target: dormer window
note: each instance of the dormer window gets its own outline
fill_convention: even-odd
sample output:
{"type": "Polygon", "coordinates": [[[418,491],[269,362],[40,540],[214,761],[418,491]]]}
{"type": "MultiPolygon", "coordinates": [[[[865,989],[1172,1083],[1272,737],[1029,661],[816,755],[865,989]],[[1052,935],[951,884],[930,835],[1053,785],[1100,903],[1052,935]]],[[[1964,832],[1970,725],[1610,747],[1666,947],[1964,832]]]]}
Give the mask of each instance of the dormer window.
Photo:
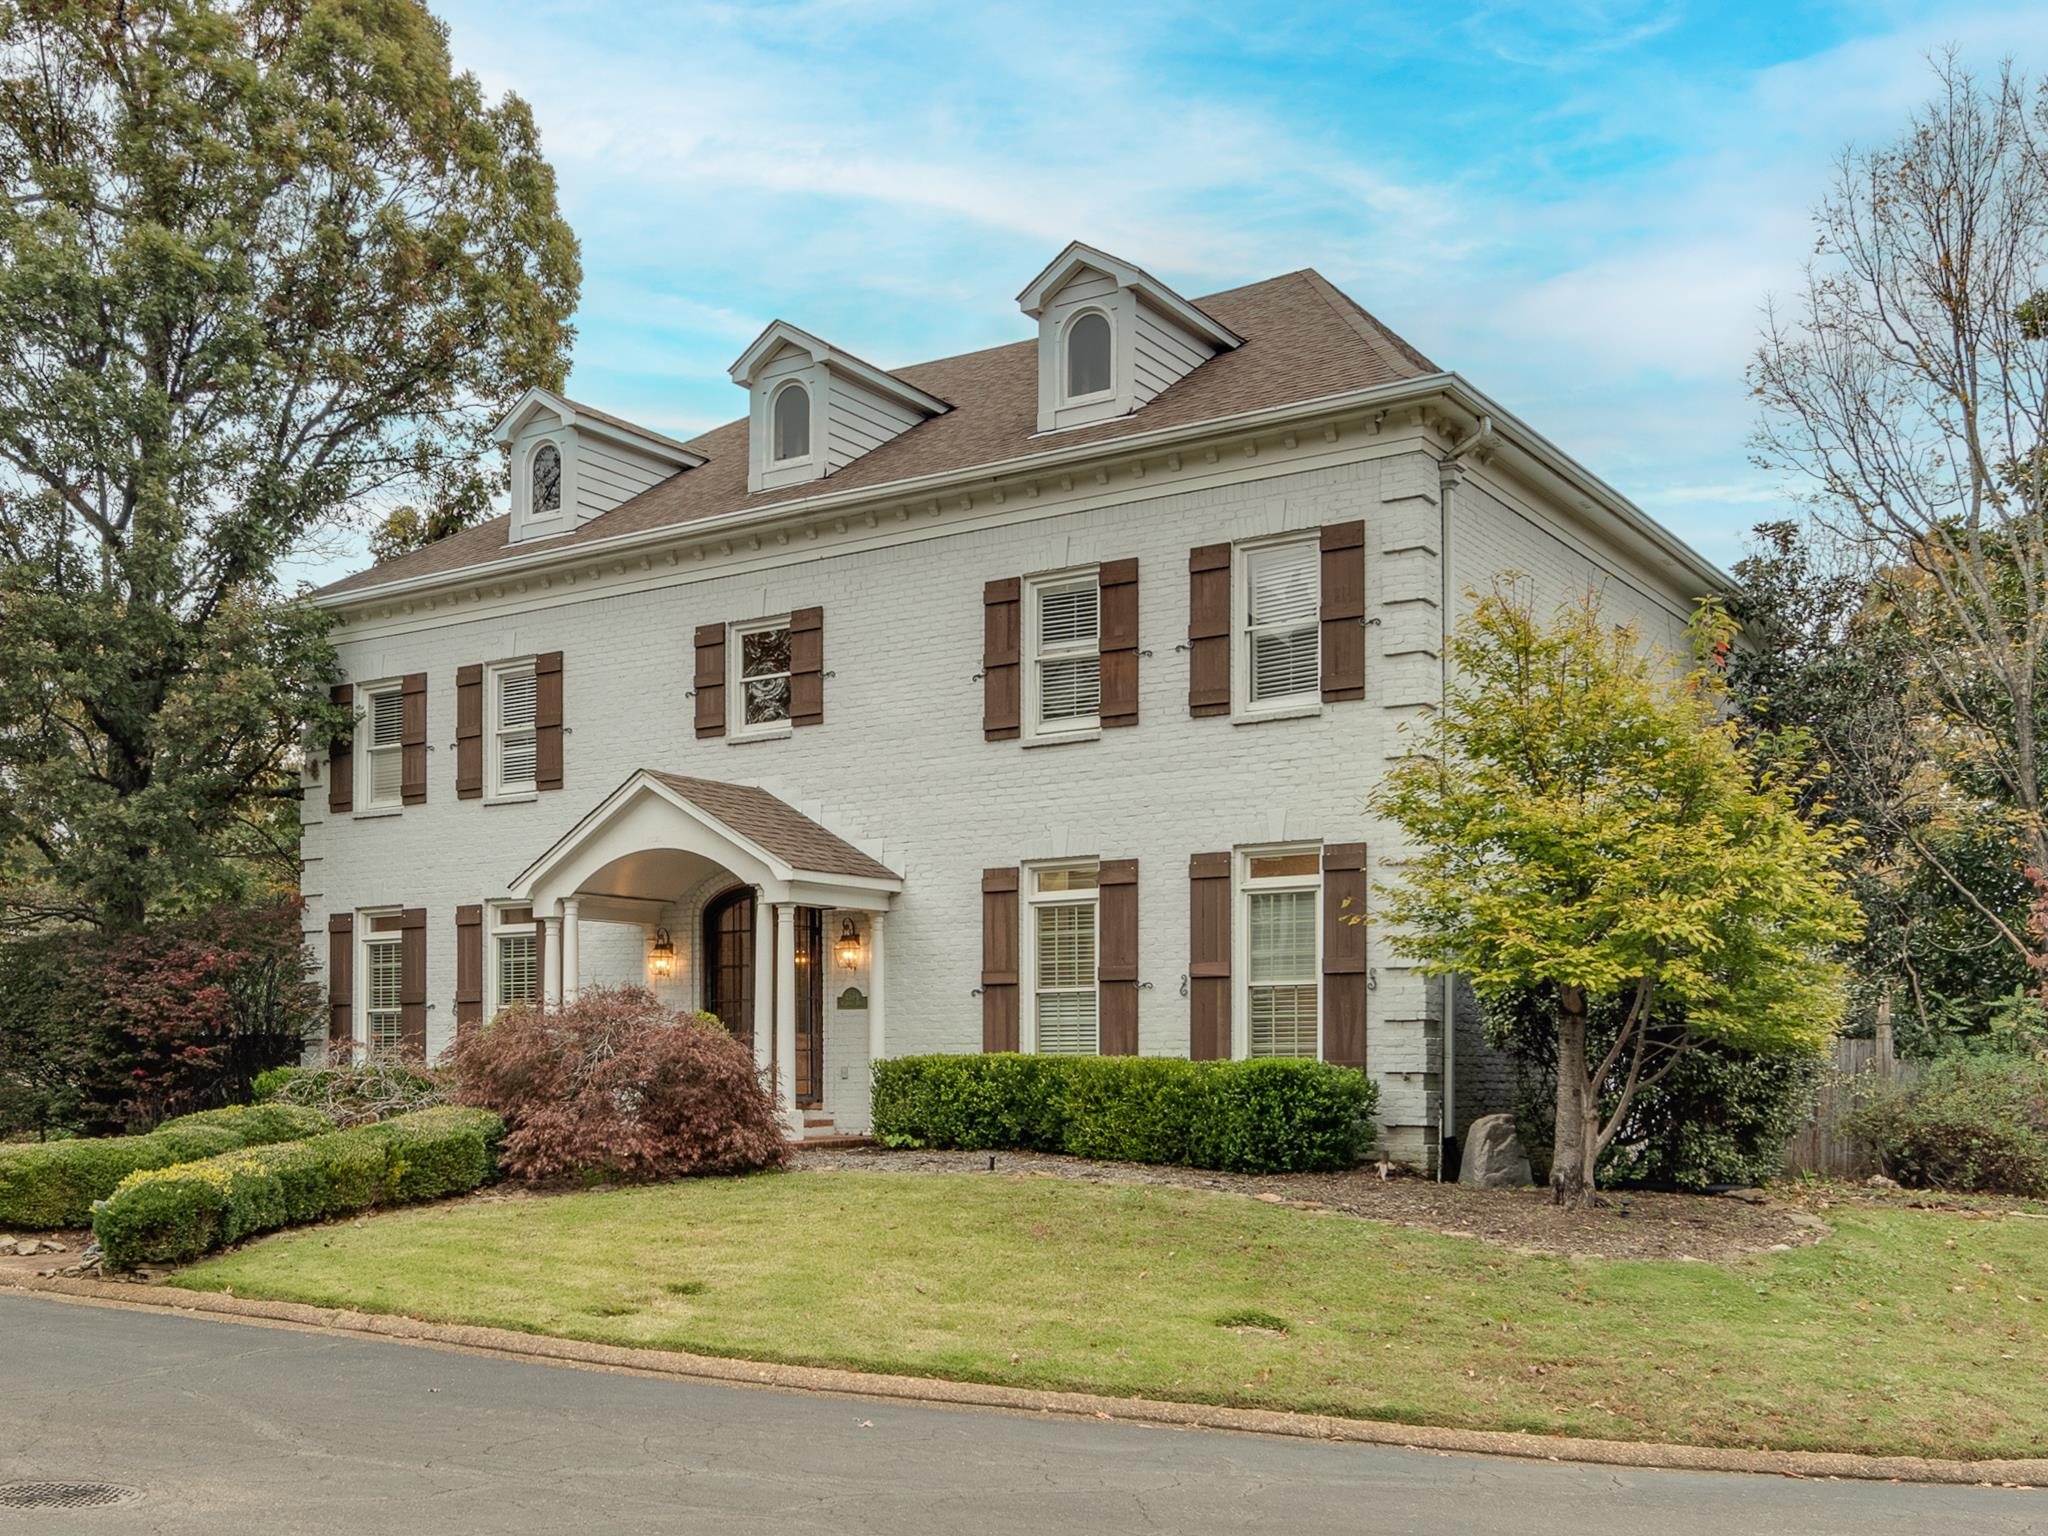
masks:
{"type": "Polygon", "coordinates": [[[1112,333],[1109,319],[1099,311],[1087,311],[1070,323],[1066,338],[1066,398],[1071,402],[1107,393],[1113,386],[1112,359],[1112,333]]]}
{"type": "Polygon", "coordinates": [[[1216,354],[1240,346],[1241,338],[1138,267],[1078,242],[1069,245],[1018,297],[1024,312],[1039,321],[1038,430],[1051,432],[1131,415],[1216,354]]]}
{"type": "Polygon", "coordinates": [[[532,463],[532,507],[534,516],[544,516],[559,512],[562,504],[562,462],[559,450],[551,444],[543,444],[535,452],[532,463]]]}
{"type": "Polygon", "coordinates": [[[773,458],[776,464],[805,459],[810,456],[811,416],[811,402],[809,392],[802,384],[788,384],[776,394],[773,406],[773,458]]]}

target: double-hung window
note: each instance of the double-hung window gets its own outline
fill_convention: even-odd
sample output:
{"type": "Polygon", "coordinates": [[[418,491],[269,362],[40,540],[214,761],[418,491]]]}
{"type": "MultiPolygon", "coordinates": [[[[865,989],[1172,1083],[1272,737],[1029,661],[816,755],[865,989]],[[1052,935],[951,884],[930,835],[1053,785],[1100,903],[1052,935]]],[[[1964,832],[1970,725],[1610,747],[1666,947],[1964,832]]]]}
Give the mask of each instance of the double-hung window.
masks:
{"type": "Polygon", "coordinates": [[[1319,1057],[1320,851],[1311,846],[1254,851],[1242,854],[1240,884],[1245,955],[1245,1052],[1252,1057],[1319,1057]]]}
{"type": "Polygon", "coordinates": [[[1238,604],[1243,642],[1243,708],[1253,711],[1320,702],[1320,623],[1321,590],[1319,538],[1313,535],[1247,546],[1241,552],[1242,585],[1238,604]]]}
{"type": "Polygon", "coordinates": [[[376,684],[364,689],[364,717],[358,728],[362,754],[361,775],[367,789],[363,805],[370,810],[398,809],[403,803],[403,696],[400,683],[376,684]]]}
{"type": "Polygon", "coordinates": [[[731,672],[728,689],[732,713],[728,726],[728,736],[779,734],[789,727],[791,715],[791,631],[787,617],[734,626],[727,647],[731,672]]]}
{"type": "Polygon", "coordinates": [[[1099,1053],[1097,946],[1098,870],[1093,864],[1030,869],[1027,908],[1029,960],[1032,970],[1033,1049],[1042,1054],[1093,1055],[1099,1053]]]}
{"type": "Polygon", "coordinates": [[[537,677],[531,660],[497,664],[489,672],[490,732],[490,782],[493,796],[517,796],[533,793],[537,786],[537,677]]]}
{"type": "Polygon", "coordinates": [[[402,937],[399,930],[400,918],[395,912],[369,916],[362,948],[364,1010],[360,1045],[372,1056],[395,1054],[402,1045],[402,937]]]}
{"type": "Polygon", "coordinates": [[[494,1017],[503,1009],[539,1001],[538,942],[531,908],[527,906],[496,905],[489,908],[490,922],[488,954],[489,976],[489,1001],[487,1017],[494,1017]]]}
{"type": "Polygon", "coordinates": [[[1100,582],[1096,570],[1035,578],[1027,584],[1027,637],[1028,653],[1026,715],[1033,737],[1095,729],[1100,720],[1100,582]]]}

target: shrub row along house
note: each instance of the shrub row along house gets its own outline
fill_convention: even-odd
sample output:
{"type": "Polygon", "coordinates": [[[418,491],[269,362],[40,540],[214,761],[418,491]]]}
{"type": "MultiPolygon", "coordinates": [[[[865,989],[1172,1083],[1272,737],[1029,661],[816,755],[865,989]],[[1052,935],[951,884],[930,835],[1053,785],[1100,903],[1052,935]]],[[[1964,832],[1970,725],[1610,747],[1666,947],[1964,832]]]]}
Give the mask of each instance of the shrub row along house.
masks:
{"type": "Polygon", "coordinates": [[[1076,243],[1022,291],[1035,339],[890,371],[789,324],[772,323],[730,370],[749,401],[743,418],[684,443],[548,392],[529,393],[501,423],[514,486],[509,514],[327,587],[357,728],[307,771],[304,892],[327,973],[334,1038],[439,1054],[459,1030],[514,1002],[629,981],[723,1018],[773,1074],[791,1123],[819,1133],[868,1125],[870,1061],[911,1052],[984,1050],[1316,1057],[1363,1067],[1379,1084],[1384,1149],[1423,1168],[1506,1088],[1468,999],[1405,968],[1361,916],[1375,867],[1401,853],[1363,808],[1377,775],[1439,699],[1453,601],[1512,566],[1558,599],[1600,584],[1612,613],[1676,644],[1694,598],[1727,578],[1545,440],[1399,339],[1311,270],[1190,301],[1128,262],[1076,243]]]}

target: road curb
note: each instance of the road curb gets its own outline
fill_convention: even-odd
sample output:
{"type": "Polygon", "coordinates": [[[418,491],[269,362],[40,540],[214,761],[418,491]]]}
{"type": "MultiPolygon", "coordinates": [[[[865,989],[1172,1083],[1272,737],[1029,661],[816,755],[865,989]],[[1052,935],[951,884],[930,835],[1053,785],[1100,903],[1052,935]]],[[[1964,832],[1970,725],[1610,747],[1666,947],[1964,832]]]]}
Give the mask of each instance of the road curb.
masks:
{"type": "Polygon", "coordinates": [[[476,1326],[432,1323],[408,1317],[62,1277],[32,1277],[0,1285],[4,1289],[97,1305],[202,1316],[227,1321],[395,1341],[583,1368],[753,1387],[1105,1420],[1172,1428],[1230,1431],[1431,1451],[1657,1469],[1974,1486],[2048,1487],[2048,1457],[1969,1461],[1817,1451],[1737,1449],[1474,1430],[1055,1391],[703,1356],[674,1351],[597,1344],[476,1326]]]}

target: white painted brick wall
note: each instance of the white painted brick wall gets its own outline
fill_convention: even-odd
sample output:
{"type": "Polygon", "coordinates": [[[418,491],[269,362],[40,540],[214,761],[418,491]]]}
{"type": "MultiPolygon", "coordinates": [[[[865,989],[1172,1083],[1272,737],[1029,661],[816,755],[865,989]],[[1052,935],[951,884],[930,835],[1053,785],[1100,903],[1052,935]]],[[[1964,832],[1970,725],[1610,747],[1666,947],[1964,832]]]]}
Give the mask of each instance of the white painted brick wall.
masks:
{"type": "MultiPolygon", "coordinates": [[[[724,575],[720,566],[677,568],[669,585],[578,600],[475,621],[423,614],[411,630],[338,638],[349,678],[428,672],[429,800],[398,815],[327,817],[325,783],[308,788],[304,842],[308,932],[324,965],[326,914],[389,902],[428,908],[429,1049],[452,1038],[456,906],[509,894],[507,883],[607,793],[643,766],[764,786],[886,860],[907,882],[887,922],[888,1053],[979,1049],[980,872],[988,866],[1078,854],[1140,861],[1140,1051],[1173,1056],[1187,1051],[1188,856],[1278,838],[1366,842],[1375,861],[1398,851],[1363,805],[1402,721],[1424,717],[1439,687],[1438,468],[1425,452],[1364,444],[1293,473],[1161,494],[1157,481],[1110,505],[959,528],[934,520],[917,536],[835,552],[792,542],[778,566],[724,575]],[[1368,696],[1307,718],[1244,724],[1186,713],[1187,550],[1196,545],[1361,518],[1368,523],[1368,696]],[[1134,555],[1140,563],[1141,724],[1087,742],[1037,748],[982,739],[982,591],[987,580],[1134,555]],[[825,610],[825,723],[781,739],[738,744],[694,737],[690,699],[693,628],[810,606],[825,610]],[[523,804],[493,805],[454,796],[455,669],[466,664],[554,649],[564,652],[565,788],[523,804]]],[[[1430,1158],[1440,1111],[1437,991],[1397,963],[1376,930],[1368,1067],[1379,1082],[1385,1145],[1414,1163],[1430,1158]]],[[[866,1014],[834,1006],[847,980],[833,975],[826,996],[826,1107],[844,1127],[866,1124],[866,1014]]],[[[1461,584],[1510,563],[1570,580],[1577,568],[1530,536],[1528,525],[1468,496],[1476,538],[1464,537],[1461,584]]],[[[585,923],[582,959],[588,978],[631,981],[644,974],[644,929],[585,923]]],[[[697,1000],[695,908],[668,914],[686,972],[666,993],[680,1005],[697,1000]]]]}

